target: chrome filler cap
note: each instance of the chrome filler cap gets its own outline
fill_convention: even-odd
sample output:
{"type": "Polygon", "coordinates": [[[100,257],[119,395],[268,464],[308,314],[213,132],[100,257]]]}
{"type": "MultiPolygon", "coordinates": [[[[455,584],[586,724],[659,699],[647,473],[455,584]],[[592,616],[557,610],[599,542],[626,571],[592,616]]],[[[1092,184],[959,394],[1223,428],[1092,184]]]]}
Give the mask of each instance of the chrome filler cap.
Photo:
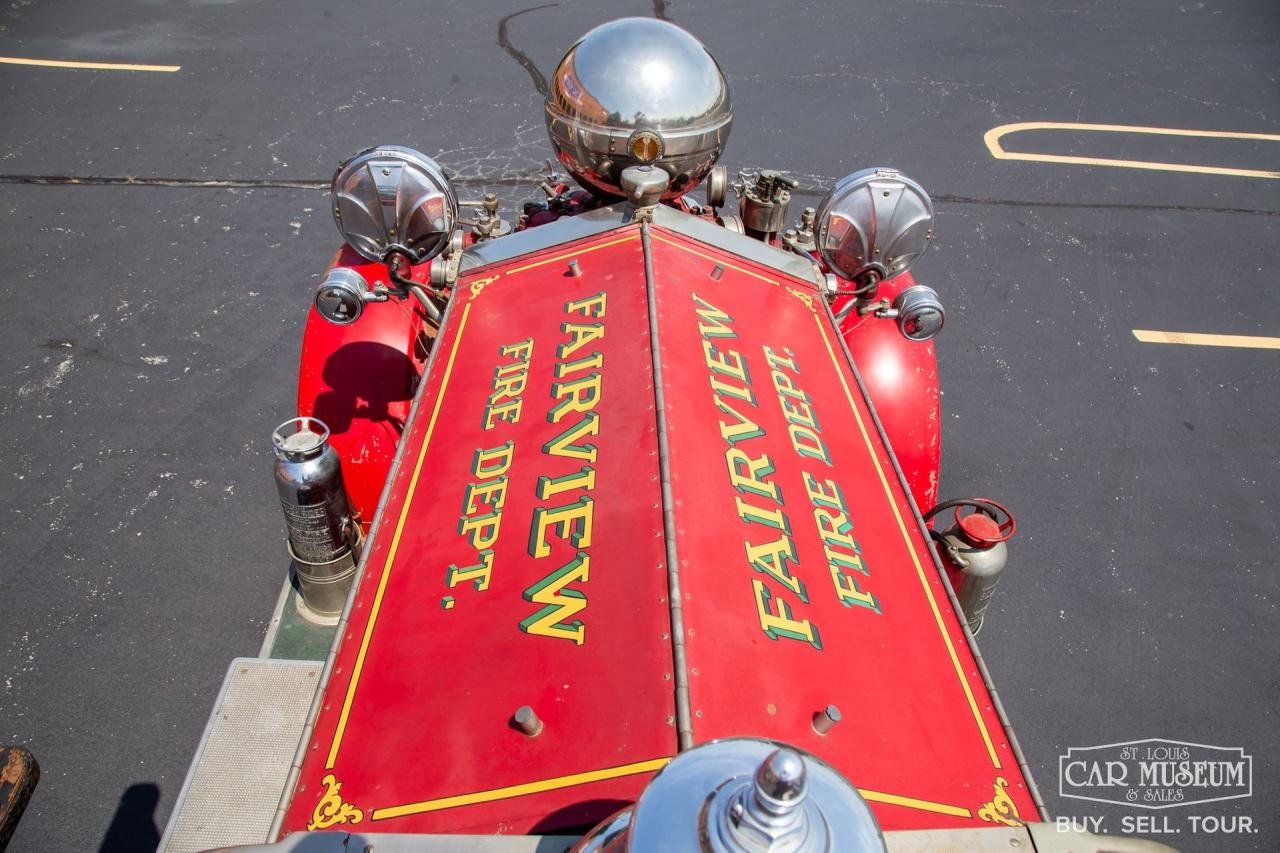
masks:
{"type": "Polygon", "coordinates": [[[698,850],[707,853],[765,853],[826,853],[883,853],[886,848],[875,817],[855,788],[829,765],[815,757],[778,742],[744,737],[709,742],[677,755],[651,782],[634,806],[626,850],[698,850]]]}

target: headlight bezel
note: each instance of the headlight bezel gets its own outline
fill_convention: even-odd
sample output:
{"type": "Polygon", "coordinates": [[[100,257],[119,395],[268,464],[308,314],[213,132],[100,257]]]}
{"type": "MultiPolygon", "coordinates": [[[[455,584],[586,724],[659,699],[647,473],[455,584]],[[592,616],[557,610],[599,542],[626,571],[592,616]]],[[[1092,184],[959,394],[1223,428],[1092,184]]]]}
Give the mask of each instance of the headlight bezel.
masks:
{"type": "Polygon", "coordinates": [[[445,251],[459,225],[459,204],[456,192],[444,171],[433,159],[411,148],[393,145],[379,145],[358,152],[345,160],[336,170],[331,186],[331,206],[335,223],[347,244],[365,259],[385,263],[394,255],[402,255],[414,264],[424,263],[445,251]]]}
{"type": "Polygon", "coordinates": [[[874,271],[882,280],[906,272],[925,251],[933,236],[934,211],[931,199],[920,185],[895,169],[877,167],[856,171],[836,182],[818,206],[815,218],[816,240],[820,255],[832,272],[849,281],[856,281],[874,271]]]}

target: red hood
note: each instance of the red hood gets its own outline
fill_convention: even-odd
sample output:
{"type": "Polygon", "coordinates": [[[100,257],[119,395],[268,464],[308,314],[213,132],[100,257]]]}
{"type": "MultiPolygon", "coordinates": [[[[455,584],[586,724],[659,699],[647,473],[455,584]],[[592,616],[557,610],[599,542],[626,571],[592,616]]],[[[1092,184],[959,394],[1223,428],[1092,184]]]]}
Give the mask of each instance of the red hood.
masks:
{"type": "Polygon", "coordinates": [[[527,832],[582,827],[633,801],[651,774],[684,745],[742,734],[785,741],[823,757],[861,788],[885,829],[982,825],[994,819],[1039,819],[1003,725],[856,377],[804,261],[672,211],[661,210],[654,227],[565,221],[497,242],[462,276],[402,444],[284,825],[285,831],[359,824],[362,832],[527,832]],[[526,705],[544,724],[536,738],[518,731],[511,717],[526,705]],[[844,718],[827,735],[814,732],[813,715],[833,705],[844,718]],[[601,232],[541,249],[535,243],[585,231],[601,232]]]}

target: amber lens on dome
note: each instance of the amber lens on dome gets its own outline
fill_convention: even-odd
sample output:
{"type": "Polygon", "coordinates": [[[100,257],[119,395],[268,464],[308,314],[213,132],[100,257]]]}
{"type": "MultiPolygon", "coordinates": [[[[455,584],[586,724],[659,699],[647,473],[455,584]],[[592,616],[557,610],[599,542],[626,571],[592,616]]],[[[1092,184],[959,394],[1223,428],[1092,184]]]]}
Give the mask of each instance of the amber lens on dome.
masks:
{"type": "Polygon", "coordinates": [[[632,155],[639,161],[648,163],[657,159],[660,153],[659,141],[654,137],[645,135],[637,137],[632,141],[631,148],[632,155]]]}

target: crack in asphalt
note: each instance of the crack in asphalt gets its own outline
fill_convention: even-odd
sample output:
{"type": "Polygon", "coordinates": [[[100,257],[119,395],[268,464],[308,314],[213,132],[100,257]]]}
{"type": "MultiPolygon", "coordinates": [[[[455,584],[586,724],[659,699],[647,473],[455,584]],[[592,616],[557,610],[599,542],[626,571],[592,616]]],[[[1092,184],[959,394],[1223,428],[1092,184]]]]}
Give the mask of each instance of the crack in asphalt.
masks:
{"type": "Polygon", "coordinates": [[[497,36],[497,45],[523,67],[530,77],[535,88],[541,95],[546,96],[549,91],[546,79],[529,56],[521,50],[512,45],[508,37],[507,28],[509,21],[519,16],[535,11],[555,7],[559,3],[547,3],[517,11],[502,18],[499,22],[497,36]]]}
{"type": "MultiPolygon", "coordinates": [[[[83,176],[0,174],[0,185],[71,186],[93,186],[226,189],[249,188],[275,188],[313,190],[331,190],[331,180],[251,179],[209,179],[164,177],[146,178],[131,176],[83,176]]],[[[481,177],[450,177],[451,183],[461,186],[516,186],[527,185],[536,189],[537,183],[542,178],[541,173],[526,176],[485,178],[481,177]]]]}
{"type": "MultiPolygon", "coordinates": [[[[326,180],[150,178],[131,176],[0,175],[0,185],[141,187],[207,189],[273,188],[327,191],[332,185],[326,180]]],[[[1280,210],[1213,206],[1108,202],[1041,201],[946,194],[932,194],[931,199],[937,204],[1042,208],[1128,210],[1133,211],[1207,213],[1280,217],[1280,210]]],[[[453,184],[466,187],[513,187],[526,186],[534,188],[542,176],[539,172],[527,176],[450,178],[453,184]]],[[[793,193],[793,197],[818,197],[824,193],[801,190],[793,193]]]]}
{"type": "Polygon", "coordinates": [[[1039,208],[1094,209],[1125,210],[1156,212],[1192,212],[1238,214],[1268,216],[1280,216],[1280,210],[1188,205],[1170,205],[1106,202],[1107,203],[1036,201],[938,194],[930,197],[936,203],[1039,208]]]}

